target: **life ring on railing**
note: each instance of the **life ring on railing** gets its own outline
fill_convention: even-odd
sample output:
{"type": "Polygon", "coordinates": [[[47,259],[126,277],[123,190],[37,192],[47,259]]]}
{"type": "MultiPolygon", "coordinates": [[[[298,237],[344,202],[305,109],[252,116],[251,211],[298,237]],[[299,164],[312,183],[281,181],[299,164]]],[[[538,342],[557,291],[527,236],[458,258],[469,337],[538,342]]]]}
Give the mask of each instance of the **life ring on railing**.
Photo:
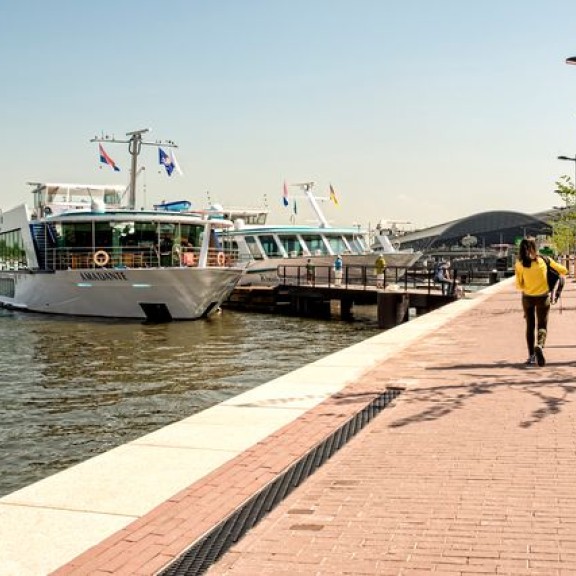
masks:
{"type": "Polygon", "coordinates": [[[222,252],[218,252],[217,257],[217,264],[220,266],[224,266],[226,262],[226,258],[224,253],[222,252]]]}
{"type": "Polygon", "coordinates": [[[98,266],[102,267],[106,266],[109,262],[110,261],[110,257],[108,253],[106,251],[102,250],[98,250],[98,251],[94,253],[93,258],[94,263],[98,266]]]}

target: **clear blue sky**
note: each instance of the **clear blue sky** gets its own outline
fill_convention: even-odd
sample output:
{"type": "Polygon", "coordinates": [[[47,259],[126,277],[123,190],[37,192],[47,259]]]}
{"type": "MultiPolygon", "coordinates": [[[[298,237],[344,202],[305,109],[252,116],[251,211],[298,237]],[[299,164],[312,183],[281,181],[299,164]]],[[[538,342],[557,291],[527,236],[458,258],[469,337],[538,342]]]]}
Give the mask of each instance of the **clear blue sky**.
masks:
{"type": "MultiPolygon", "coordinates": [[[[124,136],[127,131],[149,127],[151,139],[171,139],[179,145],[176,154],[185,176],[166,177],[159,169],[156,150],[147,147],[139,159],[147,167],[139,187],[139,204],[184,199],[204,207],[208,190],[212,201],[235,206],[261,206],[266,198],[276,221],[287,221],[291,210],[281,207],[282,182],[315,181],[319,193],[325,194],[332,182],[341,205],[325,204],[326,215],[333,224],[376,224],[380,219],[411,220],[418,228],[488,210],[540,211],[558,203],[553,184],[562,173],[574,177],[574,163],[557,161],[557,155],[576,155],[576,66],[565,65],[565,58],[576,55],[576,7],[573,0],[241,0],[120,0],[82,1],[0,0],[0,102],[2,113],[0,148],[0,205],[4,210],[30,198],[26,181],[128,183],[129,156],[124,145],[104,146],[122,170],[119,174],[99,166],[97,145],[88,140],[103,133],[124,136]]],[[[299,200],[297,221],[303,222],[312,217],[299,200]]]]}

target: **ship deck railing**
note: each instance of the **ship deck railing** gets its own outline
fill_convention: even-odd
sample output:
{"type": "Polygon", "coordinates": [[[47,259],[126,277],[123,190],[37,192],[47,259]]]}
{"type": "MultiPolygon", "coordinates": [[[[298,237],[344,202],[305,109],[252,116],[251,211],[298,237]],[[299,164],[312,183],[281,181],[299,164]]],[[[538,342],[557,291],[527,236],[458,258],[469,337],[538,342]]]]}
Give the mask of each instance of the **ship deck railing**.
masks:
{"type": "MultiPolygon", "coordinates": [[[[140,247],[117,247],[111,248],[87,247],[66,247],[50,249],[40,256],[40,268],[58,270],[95,268],[146,268],[169,267],[198,267],[200,260],[200,248],[178,247],[167,252],[160,252],[153,246],[142,246],[140,247]]],[[[227,267],[236,265],[238,261],[237,251],[214,248],[209,248],[206,263],[207,267],[227,267]]]]}

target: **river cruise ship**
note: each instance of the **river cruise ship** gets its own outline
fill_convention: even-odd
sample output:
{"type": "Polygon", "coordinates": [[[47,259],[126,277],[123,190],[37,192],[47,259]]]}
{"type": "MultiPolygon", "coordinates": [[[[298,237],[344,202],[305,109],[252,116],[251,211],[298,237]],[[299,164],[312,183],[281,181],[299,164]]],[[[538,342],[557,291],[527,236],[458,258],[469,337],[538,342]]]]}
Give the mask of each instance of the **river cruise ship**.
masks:
{"type": "Polygon", "coordinates": [[[53,183],[34,183],[32,192],[34,200],[32,205],[23,204],[0,214],[0,306],[16,309],[53,314],[158,321],[199,319],[213,313],[231,293],[243,273],[243,266],[237,262],[237,254],[221,246],[218,233],[233,225],[227,219],[210,219],[202,214],[165,210],[138,210],[121,206],[121,198],[127,187],[53,183]]]}

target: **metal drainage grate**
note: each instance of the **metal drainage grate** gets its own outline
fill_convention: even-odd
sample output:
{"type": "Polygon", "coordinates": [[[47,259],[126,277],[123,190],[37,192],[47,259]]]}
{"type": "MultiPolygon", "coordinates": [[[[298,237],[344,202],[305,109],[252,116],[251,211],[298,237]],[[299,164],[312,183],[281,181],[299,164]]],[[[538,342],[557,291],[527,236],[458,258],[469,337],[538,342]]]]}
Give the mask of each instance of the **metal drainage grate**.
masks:
{"type": "Polygon", "coordinates": [[[313,448],[303,457],[272,482],[248,500],[245,504],[223,520],[201,539],[194,544],[166,568],[157,574],[160,576],[195,576],[203,573],[251,528],[257,524],[260,520],[356,434],[401,393],[402,389],[392,388],[376,398],[361,411],[354,416],[318,445],[313,448]]]}

